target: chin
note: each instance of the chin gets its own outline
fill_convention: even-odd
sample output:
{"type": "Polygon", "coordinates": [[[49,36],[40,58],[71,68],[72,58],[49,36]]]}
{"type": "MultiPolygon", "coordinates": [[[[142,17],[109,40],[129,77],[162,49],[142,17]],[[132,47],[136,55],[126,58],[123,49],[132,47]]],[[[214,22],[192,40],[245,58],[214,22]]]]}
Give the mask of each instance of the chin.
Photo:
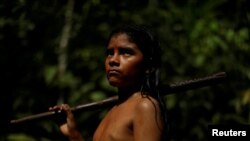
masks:
{"type": "Polygon", "coordinates": [[[114,87],[118,88],[122,88],[126,86],[122,85],[124,84],[118,81],[109,81],[109,84],[114,87]]]}
{"type": "Polygon", "coordinates": [[[109,77],[111,78],[108,78],[109,84],[114,87],[119,88],[124,88],[133,87],[134,84],[135,86],[135,84],[130,82],[123,79],[113,77],[109,77]]]}
{"type": "Polygon", "coordinates": [[[120,88],[118,87],[120,87],[120,83],[112,81],[109,81],[109,84],[112,86],[120,88]]]}
{"type": "Polygon", "coordinates": [[[126,89],[133,86],[133,85],[128,84],[124,84],[124,82],[120,83],[121,82],[114,82],[110,81],[109,83],[110,85],[119,89],[126,89]]]}

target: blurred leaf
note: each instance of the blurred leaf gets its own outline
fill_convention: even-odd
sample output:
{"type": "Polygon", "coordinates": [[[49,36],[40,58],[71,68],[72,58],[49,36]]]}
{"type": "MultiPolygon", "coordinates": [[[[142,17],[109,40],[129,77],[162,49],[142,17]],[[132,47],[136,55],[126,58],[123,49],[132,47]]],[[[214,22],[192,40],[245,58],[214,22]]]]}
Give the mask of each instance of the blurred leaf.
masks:
{"type": "Polygon", "coordinates": [[[36,139],[30,136],[23,134],[10,134],[7,138],[8,141],[36,141],[36,139]]]}
{"type": "Polygon", "coordinates": [[[106,99],[105,94],[105,93],[101,91],[95,91],[93,92],[92,92],[90,96],[91,98],[91,100],[95,101],[99,101],[104,99],[105,97],[106,99]]]}
{"type": "Polygon", "coordinates": [[[243,92],[242,103],[244,105],[250,105],[250,89],[247,90],[243,92]]]}

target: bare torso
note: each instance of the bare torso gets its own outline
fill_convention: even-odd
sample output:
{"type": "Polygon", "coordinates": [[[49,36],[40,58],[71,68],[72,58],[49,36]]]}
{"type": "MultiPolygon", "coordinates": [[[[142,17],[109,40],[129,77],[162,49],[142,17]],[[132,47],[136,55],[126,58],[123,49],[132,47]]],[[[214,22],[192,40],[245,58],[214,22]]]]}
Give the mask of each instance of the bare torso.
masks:
{"type": "Polygon", "coordinates": [[[154,99],[146,97],[142,97],[140,93],[136,93],[130,97],[124,102],[118,105],[115,105],[107,114],[100,124],[96,131],[94,135],[94,141],[135,141],[140,140],[147,141],[147,140],[151,141],[155,141],[160,140],[161,132],[161,119],[159,113],[159,108],[156,101],[154,99]]]}

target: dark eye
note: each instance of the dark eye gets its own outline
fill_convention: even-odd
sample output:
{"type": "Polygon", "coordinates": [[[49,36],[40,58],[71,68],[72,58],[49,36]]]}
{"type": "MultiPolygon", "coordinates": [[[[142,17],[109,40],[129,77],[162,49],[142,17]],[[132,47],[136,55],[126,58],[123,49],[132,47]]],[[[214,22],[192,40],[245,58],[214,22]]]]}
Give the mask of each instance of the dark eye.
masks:
{"type": "Polygon", "coordinates": [[[120,49],[120,54],[128,56],[130,55],[134,55],[132,54],[134,53],[132,49],[128,48],[124,48],[120,49]]]}
{"type": "Polygon", "coordinates": [[[105,55],[106,53],[106,56],[114,55],[114,50],[112,49],[107,49],[105,55]]]}

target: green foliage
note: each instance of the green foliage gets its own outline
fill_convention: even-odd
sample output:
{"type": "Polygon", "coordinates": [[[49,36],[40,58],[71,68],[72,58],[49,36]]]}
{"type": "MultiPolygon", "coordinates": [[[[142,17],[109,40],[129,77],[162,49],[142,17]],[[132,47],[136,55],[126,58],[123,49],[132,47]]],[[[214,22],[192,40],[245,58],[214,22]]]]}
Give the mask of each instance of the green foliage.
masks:
{"type": "Polygon", "coordinates": [[[11,134],[13,135],[9,135],[7,139],[7,140],[12,141],[18,141],[22,140],[29,141],[35,141],[35,139],[24,134],[11,134]]]}
{"type": "MultiPolygon", "coordinates": [[[[2,87],[0,101],[1,113],[6,113],[3,117],[3,125],[11,119],[20,118],[24,116],[47,111],[48,107],[64,102],[73,106],[103,99],[116,94],[114,89],[109,86],[104,71],[104,54],[107,37],[112,28],[120,24],[133,23],[151,25],[158,35],[162,46],[162,58],[163,62],[161,78],[163,84],[185,80],[204,76],[221,71],[227,72],[229,79],[225,83],[204,88],[166,96],[166,100],[170,124],[170,133],[172,140],[206,140],[206,130],[208,124],[227,123],[240,123],[249,124],[250,120],[250,73],[249,54],[250,50],[249,41],[249,28],[250,14],[247,0],[230,1],[220,0],[215,1],[211,0],[203,1],[194,0],[182,1],[167,1],[151,0],[145,1],[123,0],[118,2],[109,0],[105,1],[93,0],[75,1],[72,28],[70,33],[69,44],[67,48],[67,67],[63,75],[59,79],[58,60],[58,48],[64,24],[64,15],[66,8],[67,0],[35,0],[31,1],[23,0],[10,1],[4,0],[0,2],[0,54],[2,87]]],[[[18,127],[13,127],[9,130],[4,132],[0,137],[10,141],[21,140],[34,141],[64,140],[57,127],[53,122],[47,120],[39,122],[31,126],[26,126],[22,130],[18,127]]],[[[79,126],[86,138],[90,140],[96,127],[107,110],[87,111],[77,115],[79,126]]]]}

